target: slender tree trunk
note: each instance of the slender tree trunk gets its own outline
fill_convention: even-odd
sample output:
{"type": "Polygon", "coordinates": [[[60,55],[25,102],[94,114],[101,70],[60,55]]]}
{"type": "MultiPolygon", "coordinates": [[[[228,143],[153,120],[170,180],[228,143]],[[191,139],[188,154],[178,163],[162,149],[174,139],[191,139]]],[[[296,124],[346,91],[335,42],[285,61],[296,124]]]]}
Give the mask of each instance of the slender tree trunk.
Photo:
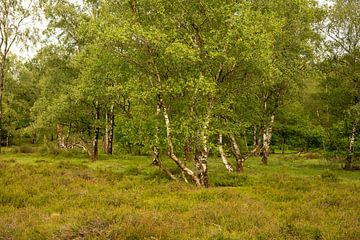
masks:
{"type": "Polygon", "coordinates": [[[270,146],[272,135],[272,128],[274,121],[275,116],[273,115],[272,114],[270,122],[268,126],[264,126],[263,133],[261,153],[262,159],[262,163],[266,165],[268,164],[268,159],[270,152],[270,146]]]}
{"type": "Polygon", "coordinates": [[[65,141],[64,137],[62,133],[62,128],[61,124],[58,123],[56,126],[56,130],[58,143],[59,148],[65,148],[65,141]]]}
{"type": "Polygon", "coordinates": [[[254,124],[253,129],[253,147],[256,148],[254,147],[258,146],[257,130],[257,128],[254,124]]]}
{"type": "Polygon", "coordinates": [[[10,137],[8,133],[6,135],[6,147],[9,147],[10,144],[9,141],[10,143],[9,139],[10,137]]]}
{"type": "MultiPolygon", "coordinates": [[[[153,156],[152,165],[156,166],[158,167],[172,179],[176,181],[178,181],[178,178],[174,175],[165,167],[161,161],[160,156],[160,150],[158,146],[160,145],[160,141],[159,137],[160,127],[159,121],[157,118],[157,123],[155,135],[155,144],[153,147],[153,156]]],[[[158,117],[159,116],[161,111],[161,107],[159,103],[157,106],[156,116],[158,117]]]]}
{"type": "Polygon", "coordinates": [[[243,132],[243,137],[244,143],[246,150],[247,153],[249,151],[247,137],[247,132],[245,129],[243,132]]]}
{"type": "Polygon", "coordinates": [[[202,184],[200,180],[192,170],[186,167],[184,163],[177,157],[175,153],[174,148],[172,137],[172,133],[169,115],[168,115],[166,106],[165,105],[163,100],[159,94],[159,101],[162,108],[163,115],[165,123],[166,129],[167,140],[168,150],[168,154],[172,160],[176,163],[181,170],[193,179],[197,186],[202,186],[202,184]]]}
{"type": "Polygon", "coordinates": [[[219,134],[218,145],[219,152],[224,165],[227,170],[228,171],[230,172],[234,172],[234,170],[231,164],[229,163],[224,151],[223,146],[223,138],[222,134],[219,134]]]}
{"type": "MultiPolygon", "coordinates": [[[[256,125],[254,125],[253,128],[253,149],[260,149],[259,146],[258,130],[256,125]]],[[[255,152],[255,155],[259,155],[259,152],[255,152]]]]}
{"type": "Polygon", "coordinates": [[[110,109],[109,118],[109,126],[107,140],[107,154],[113,155],[113,144],[114,134],[115,120],[114,105],[112,105],[110,109]]]}
{"type": "MultiPolygon", "coordinates": [[[[92,151],[91,158],[92,161],[97,161],[98,159],[98,143],[100,131],[100,127],[98,126],[96,126],[94,136],[92,147],[92,151]]],[[[95,119],[98,120],[100,119],[100,112],[98,104],[98,102],[96,102],[95,105],[96,112],[95,113],[95,119]]],[[[97,121],[96,124],[98,124],[97,121]]]]}
{"type": "Polygon", "coordinates": [[[109,135],[108,137],[109,133],[109,114],[110,113],[106,112],[105,117],[105,130],[104,134],[102,138],[103,147],[103,151],[107,154],[108,154],[108,141],[109,135]]]}
{"type": "Polygon", "coordinates": [[[160,164],[160,151],[158,146],[160,145],[160,141],[159,137],[160,127],[158,116],[159,116],[161,111],[161,107],[160,104],[158,104],[156,110],[157,123],[156,124],[155,140],[155,144],[153,147],[153,158],[152,165],[157,166],[161,165],[160,164]]]}
{"type": "Polygon", "coordinates": [[[355,120],[352,124],[352,131],[350,136],[349,141],[348,155],[345,161],[345,164],[344,169],[349,170],[351,170],[353,167],[353,162],[354,148],[356,135],[357,127],[357,123],[355,120]]]}
{"type": "Polygon", "coordinates": [[[204,122],[201,130],[202,148],[201,150],[197,151],[196,157],[195,155],[196,166],[198,170],[198,177],[200,180],[202,186],[207,187],[209,186],[208,181],[208,156],[209,152],[208,145],[208,133],[209,119],[209,115],[207,115],[204,122]]]}
{"type": "Polygon", "coordinates": [[[238,144],[237,144],[235,136],[232,134],[231,133],[230,138],[231,142],[233,151],[236,161],[237,165],[236,166],[236,171],[239,172],[239,173],[244,171],[244,165],[245,159],[242,157],[240,149],[238,144]]]}

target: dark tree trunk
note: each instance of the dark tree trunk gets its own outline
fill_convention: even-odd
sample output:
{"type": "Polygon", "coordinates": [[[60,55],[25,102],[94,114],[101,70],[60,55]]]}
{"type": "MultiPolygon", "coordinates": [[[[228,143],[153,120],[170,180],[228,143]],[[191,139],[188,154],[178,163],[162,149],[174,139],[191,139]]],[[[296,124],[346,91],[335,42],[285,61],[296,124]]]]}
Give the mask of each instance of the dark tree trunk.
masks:
{"type": "Polygon", "coordinates": [[[243,137],[244,143],[246,150],[247,153],[249,151],[247,137],[247,132],[245,129],[243,132],[243,137]]]}
{"type": "Polygon", "coordinates": [[[110,109],[109,118],[108,116],[109,122],[109,126],[107,140],[107,154],[113,155],[113,138],[114,134],[115,118],[114,109],[114,105],[112,105],[110,109]]]}
{"type": "MultiPolygon", "coordinates": [[[[91,160],[93,161],[97,161],[98,159],[98,143],[100,132],[100,128],[101,127],[97,126],[95,128],[94,138],[93,140],[92,149],[91,160]]],[[[95,105],[95,111],[96,109],[95,115],[95,119],[98,120],[100,119],[100,108],[99,110],[98,102],[96,102],[95,105]]],[[[98,124],[97,122],[96,124],[98,124]]]]}

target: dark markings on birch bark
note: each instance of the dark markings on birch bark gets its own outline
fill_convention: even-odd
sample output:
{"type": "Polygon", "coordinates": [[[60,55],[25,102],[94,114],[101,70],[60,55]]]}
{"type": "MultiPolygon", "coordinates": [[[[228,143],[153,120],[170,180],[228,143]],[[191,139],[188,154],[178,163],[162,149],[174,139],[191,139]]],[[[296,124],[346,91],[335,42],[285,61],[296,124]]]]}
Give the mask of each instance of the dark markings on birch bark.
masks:
{"type": "Polygon", "coordinates": [[[219,150],[220,156],[224,165],[227,170],[227,171],[232,172],[234,172],[234,168],[232,166],[229,162],[226,156],[223,146],[223,138],[222,134],[219,134],[218,144],[218,148],[219,150]]]}
{"type": "Polygon", "coordinates": [[[191,177],[194,182],[195,182],[197,186],[203,186],[200,180],[192,170],[186,167],[186,165],[177,157],[175,153],[174,148],[172,137],[172,133],[169,115],[168,114],[167,109],[161,96],[162,95],[158,95],[159,101],[162,111],[165,123],[166,129],[167,140],[168,150],[168,154],[169,156],[177,165],[184,173],[191,177]]]}
{"type": "Polygon", "coordinates": [[[270,146],[272,135],[272,128],[274,121],[275,116],[273,115],[272,114],[270,121],[270,123],[266,126],[264,126],[262,136],[262,145],[261,152],[262,160],[261,160],[263,164],[267,165],[270,152],[270,146]]]}
{"type": "Polygon", "coordinates": [[[350,170],[353,168],[353,164],[354,148],[356,137],[357,126],[357,122],[355,120],[352,124],[352,131],[350,136],[349,141],[348,155],[345,160],[345,164],[344,169],[349,170],[350,170]]]}

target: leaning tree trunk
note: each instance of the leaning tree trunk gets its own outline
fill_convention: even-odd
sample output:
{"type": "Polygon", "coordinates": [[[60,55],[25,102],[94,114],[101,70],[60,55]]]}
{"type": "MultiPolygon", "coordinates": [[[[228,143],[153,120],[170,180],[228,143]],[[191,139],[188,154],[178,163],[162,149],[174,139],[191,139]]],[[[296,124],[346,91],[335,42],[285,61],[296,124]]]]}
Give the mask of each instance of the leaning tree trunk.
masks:
{"type": "Polygon", "coordinates": [[[160,106],[161,106],[166,128],[166,134],[168,149],[168,154],[170,158],[174,161],[181,170],[183,172],[192,178],[194,182],[195,182],[197,186],[203,186],[201,181],[191,169],[187,168],[185,164],[177,157],[175,153],[174,148],[172,137],[172,132],[169,115],[168,114],[167,109],[161,96],[159,95],[158,95],[160,106]]]}
{"type": "Polygon", "coordinates": [[[268,159],[270,152],[270,146],[272,135],[272,128],[274,121],[275,116],[273,115],[272,114],[271,119],[269,125],[264,127],[262,135],[262,147],[261,149],[262,163],[266,165],[268,164],[268,159]]]}
{"type": "Polygon", "coordinates": [[[223,146],[223,138],[222,134],[219,134],[218,145],[218,149],[222,160],[224,165],[228,172],[234,172],[234,170],[232,166],[229,162],[226,156],[223,146]]]}
{"type": "Polygon", "coordinates": [[[357,129],[357,124],[355,120],[352,124],[352,130],[351,135],[349,139],[349,143],[348,154],[347,158],[345,160],[345,164],[344,169],[349,170],[351,170],[353,167],[353,161],[354,149],[356,133],[357,129]]]}
{"type": "Polygon", "coordinates": [[[237,143],[234,135],[232,134],[231,133],[230,138],[231,142],[233,151],[236,161],[237,165],[236,166],[236,171],[239,172],[239,173],[244,171],[244,165],[245,159],[242,157],[239,145],[237,143]]]}
{"type": "MultiPolygon", "coordinates": [[[[98,126],[96,126],[92,146],[91,160],[94,161],[98,160],[98,144],[100,132],[100,127],[98,126]]],[[[96,109],[95,115],[95,119],[98,121],[100,118],[100,112],[98,104],[98,102],[96,102],[95,105],[95,111],[96,109]]],[[[97,122],[96,124],[98,124],[97,122]]]]}
{"type": "MultiPolygon", "coordinates": [[[[160,131],[160,126],[158,118],[157,119],[157,123],[155,135],[155,143],[153,147],[153,156],[152,165],[153,165],[158,167],[172,179],[176,181],[178,181],[178,178],[174,175],[165,167],[161,161],[160,156],[160,151],[159,147],[160,143],[159,135],[160,131]]],[[[159,116],[161,111],[161,107],[159,103],[157,106],[156,116],[158,117],[159,116]]]]}

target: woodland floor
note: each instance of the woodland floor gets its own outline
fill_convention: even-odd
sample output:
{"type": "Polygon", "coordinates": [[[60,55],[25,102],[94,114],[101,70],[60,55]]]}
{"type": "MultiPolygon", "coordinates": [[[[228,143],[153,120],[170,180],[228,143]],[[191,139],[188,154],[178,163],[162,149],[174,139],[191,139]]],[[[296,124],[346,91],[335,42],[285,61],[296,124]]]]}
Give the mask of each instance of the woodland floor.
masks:
{"type": "MultiPolygon", "coordinates": [[[[261,166],[258,158],[248,159],[245,175],[227,174],[219,159],[215,158],[210,159],[210,189],[201,189],[189,184],[173,182],[150,164],[151,158],[147,157],[117,156],[110,158],[102,155],[97,163],[91,163],[82,156],[75,157],[70,155],[47,156],[36,153],[5,153],[0,156],[0,239],[175,239],[332,239],[356,240],[360,239],[360,172],[343,171],[329,164],[319,156],[310,154],[299,157],[295,155],[272,155],[268,166],[261,166]]],[[[170,160],[164,162],[172,167],[170,160]]]]}

